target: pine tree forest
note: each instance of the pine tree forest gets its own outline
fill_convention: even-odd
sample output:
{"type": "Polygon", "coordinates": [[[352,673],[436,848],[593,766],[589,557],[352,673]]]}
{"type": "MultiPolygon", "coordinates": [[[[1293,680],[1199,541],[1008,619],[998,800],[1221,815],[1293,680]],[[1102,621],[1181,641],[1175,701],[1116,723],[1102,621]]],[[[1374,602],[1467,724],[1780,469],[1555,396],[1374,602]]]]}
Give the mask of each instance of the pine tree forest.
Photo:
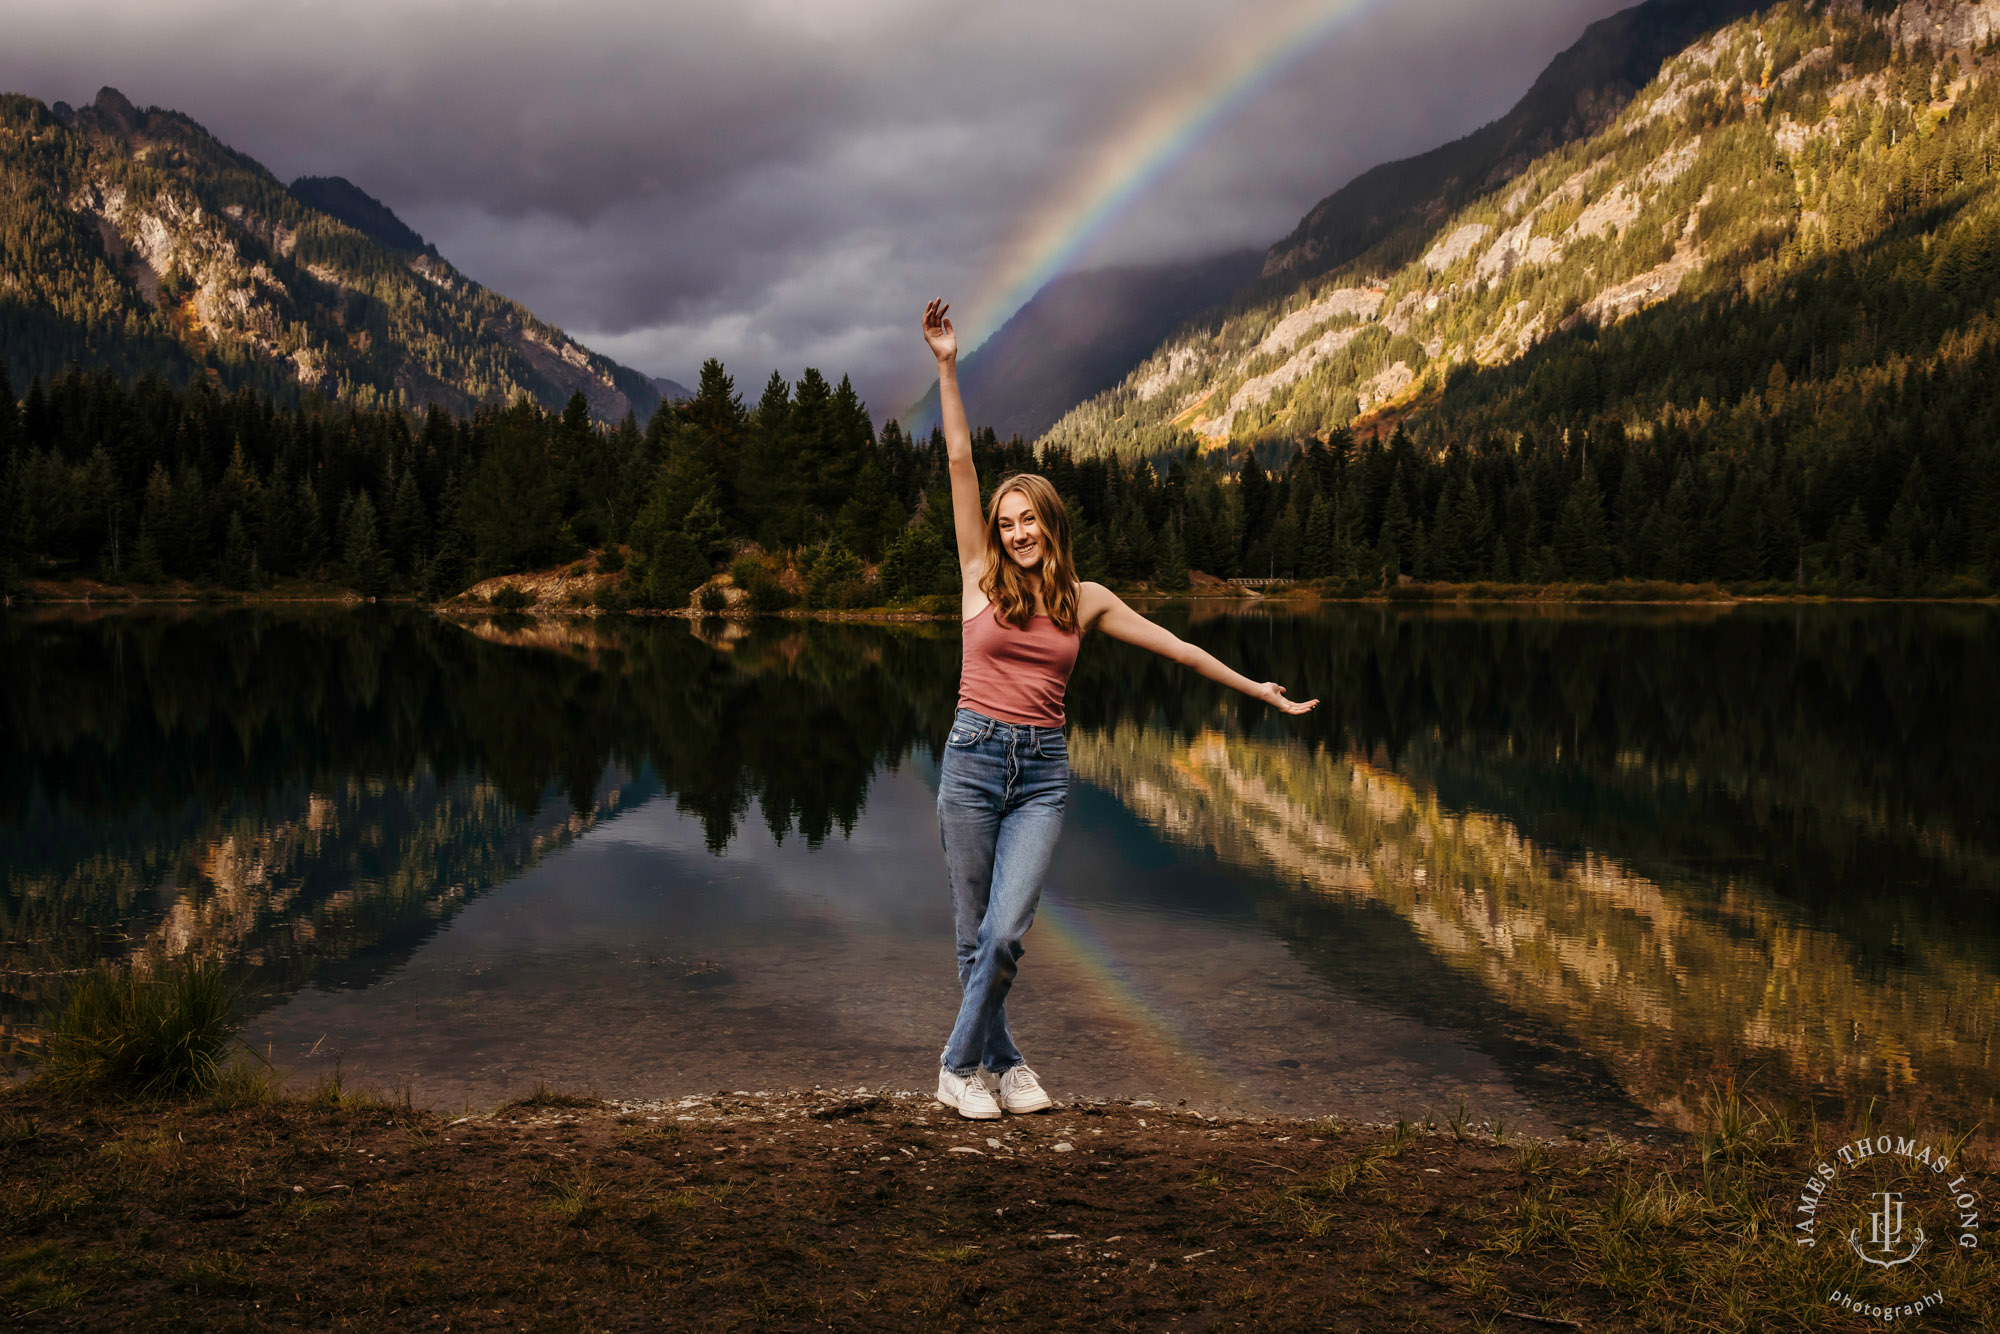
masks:
{"type": "MultiPolygon", "coordinates": [[[[1740,592],[1981,597],[2000,584],[2000,138],[2000,53],[1993,42],[1944,50],[1898,28],[1889,9],[1789,2],[1720,31],[1668,64],[1603,133],[1547,154],[1455,216],[1394,235],[1349,265],[1247,303],[1169,347],[1033,444],[978,433],[981,479],[1030,468],[1047,474],[1071,506],[1083,576],[1177,592],[1207,577],[1315,580],[1330,594],[1364,594],[1407,584],[1719,584],[1740,592]]],[[[304,392],[108,355],[0,380],[0,573],[11,586],[36,578],[253,589],[319,579],[369,594],[444,599],[485,578],[584,558],[625,575],[601,595],[605,604],[677,608],[723,570],[759,607],[880,605],[946,597],[957,588],[942,441],[875,427],[850,383],[810,370],[746,394],[711,360],[693,396],[610,424],[579,393],[555,411],[523,393],[471,412],[304,392]]]]}

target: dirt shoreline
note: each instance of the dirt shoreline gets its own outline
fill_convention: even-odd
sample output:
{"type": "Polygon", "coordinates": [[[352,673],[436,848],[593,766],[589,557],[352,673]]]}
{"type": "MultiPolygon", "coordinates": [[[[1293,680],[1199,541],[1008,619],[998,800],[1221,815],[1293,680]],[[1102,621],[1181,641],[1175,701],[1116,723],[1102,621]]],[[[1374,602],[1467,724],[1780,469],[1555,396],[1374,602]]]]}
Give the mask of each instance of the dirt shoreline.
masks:
{"type": "Polygon", "coordinates": [[[1476,1298],[1456,1273],[1511,1221],[1518,1196],[1554,1178],[1600,1193],[1620,1174],[1667,1158],[1606,1143],[1498,1143],[1478,1132],[1215,1118],[1151,1103],[1074,1103],[1034,1116],[970,1123],[923,1094],[888,1090],[743,1092],[647,1104],[545,1095],[538,1104],[462,1118],[336,1092],[251,1106],[68,1107],[27,1085],[0,1098],[0,1308],[22,1328],[231,1329],[735,1329],[896,1328],[1321,1329],[1550,1328],[1499,1316],[1504,1309],[1625,1329],[1616,1305],[1545,1270],[1501,1264],[1476,1298]],[[1343,1196],[1318,1187],[1358,1163],[1343,1196]]]}
{"type": "MultiPolygon", "coordinates": [[[[1073,1102],[1036,1115],[971,1123],[920,1092],[883,1089],[740,1091],[654,1102],[610,1101],[543,1090],[491,1113],[454,1117],[328,1084],[301,1098],[252,1093],[181,1104],[70,1104],[31,1083],[0,1091],[0,1311],[16,1328],[156,1330],[772,1330],[861,1329],[1494,1331],[1879,1327],[1864,1317],[1826,1309],[1820,1289],[1842,1262],[1836,1248],[1801,1254],[1788,1238],[1790,1194],[1828,1143],[1788,1122],[1769,1137],[1734,1103],[1698,1142],[1526,1141],[1463,1126],[1212,1117],[1155,1102],[1073,1102]]],[[[1959,1273],[1946,1310],[1918,1327],[1972,1328],[1996,1310],[1996,1286],[1982,1263],[1959,1273]]]]}

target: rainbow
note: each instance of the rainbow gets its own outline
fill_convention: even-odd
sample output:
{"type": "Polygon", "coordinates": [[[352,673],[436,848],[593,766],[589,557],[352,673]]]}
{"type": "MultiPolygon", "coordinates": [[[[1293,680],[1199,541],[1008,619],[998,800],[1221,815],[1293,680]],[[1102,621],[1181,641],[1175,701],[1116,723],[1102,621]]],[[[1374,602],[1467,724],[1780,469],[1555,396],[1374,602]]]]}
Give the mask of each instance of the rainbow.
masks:
{"type": "Polygon", "coordinates": [[[1084,915],[1057,898],[1045,886],[1036,913],[1028,944],[1048,946],[1055,963],[1068,965],[1072,981],[1080,981],[1095,992],[1104,1009],[1104,1020],[1118,1027],[1124,1040],[1149,1048],[1139,1059],[1191,1100],[1224,1106],[1247,1091],[1218,1070],[1195,1045],[1186,1023],[1175,1014],[1173,1005],[1158,1003],[1119,956],[1119,952],[1094,929],[1084,915]]]}
{"type": "Polygon", "coordinates": [[[1077,262],[1123,212],[1185,157],[1215,126],[1284,74],[1343,26],[1389,0],[1297,0],[1277,22],[1261,25],[1251,38],[1191,67],[1160,90],[1106,138],[1086,166],[1065,183],[1001,249],[998,267],[969,306],[967,346],[987,337],[1047,283],[1077,262]]]}

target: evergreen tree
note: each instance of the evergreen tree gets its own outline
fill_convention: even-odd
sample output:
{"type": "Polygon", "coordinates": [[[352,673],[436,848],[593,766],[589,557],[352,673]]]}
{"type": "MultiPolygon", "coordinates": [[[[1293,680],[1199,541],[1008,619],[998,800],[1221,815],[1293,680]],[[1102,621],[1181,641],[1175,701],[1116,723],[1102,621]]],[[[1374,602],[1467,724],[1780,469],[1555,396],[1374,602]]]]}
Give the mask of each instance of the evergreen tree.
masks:
{"type": "Polygon", "coordinates": [[[309,479],[301,479],[298,485],[297,503],[299,542],[298,550],[299,556],[298,574],[308,579],[317,578],[327,558],[328,548],[321,506],[315,489],[309,479]]]}
{"type": "Polygon", "coordinates": [[[794,424],[789,386],[775,370],[765,386],[746,438],[739,484],[745,524],[751,534],[768,547],[791,546],[804,539],[806,491],[799,456],[799,443],[794,424]]]}
{"type": "Polygon", "coordinates": [[[694,592],[712,576],[710,563],[693,538],[683,531],[674,530],[661,533],[655,543],[636,549],[630,568],[630,578],[642,605],[660,609],[675,610],[688,608],[694,592]]]}
{"type": "Polygon", "coordinates": [[[1692,470],[1684,460],[1679,466],[1667,495],[1659,533],[1659,555],[1655,569],[1659,577],[1672,581],[1686,581],[1696,577],[1697,562],[1695,548],[1698,537],[1694,520],[1695,497],[1692,470]]]}
{"type": "Polygon", "coordinates": [[[836,539],[829,538],[819,549],[806,576],[806,605],[816,608],[829,608],[855,605],[860,597],[863,568],[859,559],[836,539]]]}
{"type": "Polygon", "coordinates": [[[165,577],[164,565],[159,553],[152,524],[146,517],[142,517],[131,563],[129,578],[134,582],[143,585],[151,585],[161,583],[165,577]]]}
{"type": "Polygon", "coordinates": [[[1612,559],[1601,495],[1594,479],[1586,468],[1579,476],[1562,508],[1553,542],[1563,578],[1582,582],[1603,582],[1611,577],[1612,559]]]}
{"type": "Polygon", "coordinates": [[[161,536],[161,555],[170,573],[186,579],[197,579],[208,575],[214,550],[211,537],[211,515],[207,492],[198,469],[191,461],[183,464],[175,476],[162,521],[154,530],[161,536]]]}
{"type": "Polygon", "coordinates": [[[222,582],[231,589],[252,589],[258,586],[255,551],[240,511],[231,514],[228,524],[220,570],[222,582]]]}
{"type": "Polygon", "coordinates": [[[455,472],[447,475],[440,501],[436,553],[425,566],[422,587],[423,597],[439,602],[454,595],[466,587],[473,560],[473,544],[460,515],[461,488],[455,472]]]}
{"type": "MultiPolygon", "coordinates": [[[[1241,517],[1240,539],[1236,549],[1242,553],[1266,531],[1271,503],[1270,485],[1252,450],[1247,452],[1238,476],[1241,517]]],[[[1250,574],[1255,575],[1262,572],[1251,568],[1250,574]]]]}
{"type": "Polygon", "coordinates": [[[161,534],[170,530],[172,519],[172,484],[163,465],[156,462],[148,479],[141,513],[138,549],[135,553],[133,577],[137,582],[151,584],[161,582],[168,574],[168,561],[162,547],[161,534]]]}
{"type": "Polygon", "coordinates": [[[695,395],[686,404],[681,413],[692,438],[681,442],[683,448],[691,448],[708,471],[716,490],[715,503],[727,522],[738,525],[745,520],[735,482],[742,468],[748,417],[742,399],[735,393],[734,382],[718,359],[710,358],[703,363],[695,395]]]}
{"type": "Polygon", "coordinates": [[[364,597],[378,597],[386,592],[392,568],[388,555],[381,545],[375,507],[367,492],[363,490],[357,492],[347,510],[342,551],[346,581],[364,597]]]}
{"type": "Polygon", "coordinates": [[[1323,495],[1316,495],[1310,505],[1304,538],[1302,555],[1303,573],[1307,578],[1324,578],[1335,574],[1336,558],[1333,515],[1334,508],[1323,495]]]}
{"type": "Polygon", "coordinates": [[[1190,586],[1190,574],[1180,539],[1178,523],[1170,520],[1159,541],[1156,562],[1155,587],[1166,592],[1185,592],[1190,586]]]}
{"type": "Polygon", "coordinates": [[[1409,514],[1402,483],[1402,476],[1400,468],[1392,478],[1384,510],[1377,550],[1378,562],[1385,575],[1391,579],[1413,567],[1417,553],[1417,535],[1416,526],[1409,514]]]}
{"type": "Polygon", "coordinates": [[[1716,555],[1718,571],[1724,579],[1741,581],[1765,578],[1764,503],[1765,499],[1763,479],[1755,469],[1746,467],[1738,472],[1719,521],[1719,545],[1716,555]]]}
{"type": "Polygon", "coordinates": [[[1084,520],[1073,521],[1073,557],[1079,579],[1088,582],[1102,582],[1109,574],[1107,555],[1096,525],[1084,520]]]}
{"type": "Polygon", "coordinates": [[[904,529],[888,547],[878,574],[884,601],[896,601],[956,591],[960,582],[957,562],[944,547],[935,528],[920,522],[904,529]]]}
{"type": "Polygon", "coordinates": [[[1342,579],[1356,577],[1366,562],[1366,512],[1365,493],[1350,475],[1348,482],[1342,486],[1334,506],[1334,561],[1329,574],[1342,579]]]}
{"type": "Polygon", "coordinates": [[[474,471],[462,502],[464,520],[471,534],[481,574],[489,575],[530,569],[546,562],[554,551],[562,517],[550,459],[547,421],[540,408],[524,396],[511,407],[488,416],[483,423],[487,452],[474,471]]]}
{"type": "Polygon", "coordinates": [[[388,550],[396,571],[411,575],[425,555],[426,538],[431,525],[425,511],[414,468],[404,468],[397,484],[388,524],[388,550]]]}
{"type": "Polygon", "coordinates": [[[889,484],[889,480],[876,457],[867,457],[856,477],[851,491],[836,517],[834,531],[839,540],[866,560],[878,560],[907,522],[908,515],[889,484]]]}
{"type": "Polygon", "coordinates": [[[1928,488],[1920,459],[1913,459],[1905,476],[1903,486],[1889,514],[1882,545],[1888,579],[1897,594],[1910,595],[1922,589],[1931,571],[1926,557],[1929,523],[1927,509],[1928,488]]]}

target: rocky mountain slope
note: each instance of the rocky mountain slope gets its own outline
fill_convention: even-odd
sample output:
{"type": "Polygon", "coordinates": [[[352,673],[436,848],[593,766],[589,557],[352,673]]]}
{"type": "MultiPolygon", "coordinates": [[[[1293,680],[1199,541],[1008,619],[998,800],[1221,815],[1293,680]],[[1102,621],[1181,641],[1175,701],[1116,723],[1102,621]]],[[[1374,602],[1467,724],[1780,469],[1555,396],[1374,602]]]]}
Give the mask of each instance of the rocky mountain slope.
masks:
{"type": "Polygon", "coordinates": [[[80,362],[128,374],[151,370],[180,380],[199,373],[281,394],[316,390],[360,404],[442,405],[460,411],[525,392],[553,408],[580,391],[600,421],[650,413],[662,394],[649,378],[589,350],[520,306],[466,278],[377,200],[341,178],[304,178],[288,188],[254,160],[227,147],[186,116],[157,108],[139,109],[109,87],[80,110],[16,95],[0,96],[0,353],[17,385],[80,362]]]}
{"type": "Polygon", "coordinates": [[[1262,276],[1294,283],[1347,262],[1395,234],[1416,245],[1425,230],[1463,204],[1519,174],[1533,159],[1605,128],[1656,75],[1662,64],[1697,38],[1758,8],[1755,0],[1648,0],[1591,25],[1579,40],[1553,60],[1522,99],[1505,116],[1460,139],[1421,155],[1373,168],[1317,204],[1292,233],[1269,249],[1262,276]]]}
{"type": "MultiPolygon", "coordinates": [[[[1859,262],[1894,238],[1916,264],[1982,265],[1985,223],[2000,197],[1993,171],[2000,118],[1993,73],[2000,7],[1994,0],[1914,0],[1891,9],[1857,0],[1791,1],[1719,29],[1684,48],[1597,133],[1532,159],[1504,181],[1435,218],[1415,245],[1394,234],[1345,262],[1239,307],[1216,325],[1168,340],[1115,387],[1067,415],[1045,439],[1087,454],[1105,449],[1154,455],[1184,448],[1320,438],[1365,414],[1404,413],[1433,402],[1449,383],[1462,403],[1492,398],[1477,386],[1534,354],[1555,335],[1606,330],[1653,308],[1688,316],[1739,301],[1764,302],[1835,261],[1859,262]]],[[[1276,272],[1310,249],[1309,238],[1272,251],[1276,272]]],[[[1834,347],[1800,348],[1808,372],[1827,367],[1834,347]]],[[[1888,354],[1871,339],[1854,364],[1888,354]]],[[[1949,329],[1929,331],[1922,347],[1941,348],[1949,329]]]]}
{"type": "MultiPolygon", "coordinates": [[[[1313,208],[1295,231],[1254,263],[1235,253],[1175,264],[1124,266],[1059,276],[961,364],[961,378],[977,418],[1004,437],[1017,433],[1033,440],[1073,406],[1113,386],[1133,364],[1193,320],[1225,318],[1231,308],[1286,294],[1312,275],[1335,267],[1393,235],[1414,246],[1437,218],[1522,169],[1532,158],[1600,129],[1691,39],[1754,8],[1754,0],[1648,0],[1589,27],[1579,41],[1556,57],[1509,114],[1473,133],[1425,154],[1373,168],[1313,208]]],[[[936,422],[935,386],[904,418],[920,434],[936,422]]]]}

